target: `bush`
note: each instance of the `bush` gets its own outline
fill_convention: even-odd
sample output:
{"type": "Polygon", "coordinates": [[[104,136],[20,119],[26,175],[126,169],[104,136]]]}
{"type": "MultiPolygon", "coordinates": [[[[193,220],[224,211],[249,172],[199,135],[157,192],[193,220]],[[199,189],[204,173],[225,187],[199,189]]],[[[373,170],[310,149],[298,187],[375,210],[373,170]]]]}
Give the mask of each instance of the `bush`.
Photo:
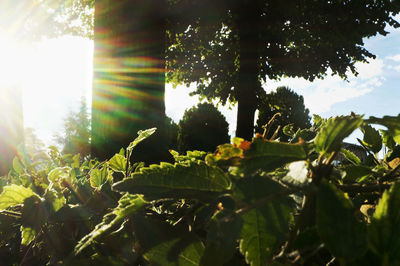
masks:
{"type": "Polygon", "coordinates": [[[217,108],[211,104],[207,103],[201,103],[197,106],[186,110],[182,119],[179,123],[178,142],[178,147],[179,151],[196,150],[208,151],[213,152],[219,144],[229,142],[230,139],[229,134],[229,125],[225,118],[217,108]]]}
{"type": "Polygon", "coordinates": [[[303,96],[299,95],[287,87],[278,87],[275,92],[268,93],[259,108],[259,113],[255,129],[257,133],[264,133],[263,125],[264,127],[276,113],[281,113],[276,118],[270,127],[266,136],[265,137],[270,139],[279,125],[281,126],[281,130],[279,130],[276,136],[280,138],[281,141],[288,141],[290,137],[283,133],[283,127],[287,125],[291,125],[293,131],[303,128],[307,128],[311,126],[310,121],[309,110],[305,108],[303,96]]]}
{"type": "Polygon", "coordinates": [[[251,142],[235,137],[232,144],[219,145],[215,154],[197,151],[180,154],[173,151],[175,164],[162,163],[145,167],[141,164],[131,163],[132,153],[138,143],[147,138],[151,141],[155,128],[144,131],[122,152],[103,162],[62,155],[53,147],[49,152],[50,157],[38,170],[35,163],[22,156],[14,159],[12,171],[0,180],[0,261],[5,265],[246,265],[399,265],[400,221],[400,160],[397,153],[400,142],[400,116],[364,119],[356,114],[323,120],[316,117],[315,127],[297,132],[290,138],[301,140],[294,143],[270,141],[259,136],[251,142]],[[364,132],[363,146],[374,159],[363,162],[355,155],[341,147],[342,140],[359,128],[364,132]],[[341,152],[350,165],[334,165],[334,159],[341,152]],[[383,144],[390,152],[379,161],[376,156],[383,144]],[[375,130],[371,124],[385,126],[385,130],[375,130]]]}

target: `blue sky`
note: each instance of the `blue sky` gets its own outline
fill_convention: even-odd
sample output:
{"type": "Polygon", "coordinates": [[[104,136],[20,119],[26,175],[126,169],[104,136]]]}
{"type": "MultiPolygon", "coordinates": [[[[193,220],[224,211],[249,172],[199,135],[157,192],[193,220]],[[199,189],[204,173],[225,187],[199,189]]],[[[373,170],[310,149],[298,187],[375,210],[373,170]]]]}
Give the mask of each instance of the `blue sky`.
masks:
{"type": "MultiPolygon", "coordinates": [[[[63,118],[67,116],[68,112],[77,110],[81,96],[86,96],[90,102],[93,42],[79,38],[65,37],[55,40],[49,40],[40,44],[27,46],[13,44],[11,39],[2,38],[0,33],[0,55],[3,60],[0,63],[0,85],[10,84],[23,87],[24,97],[24,117],[26,126],[35,128],[38,135],[47,143],[51,143],[54,134],[62,131],[63,118]]],[[[368,116],[396,115],[400,113],[400,91],[398,87],[400,83],[400,30],[388,29],[392,32],[385,37],[378,36],[365,40],[365,47],[378,57],[367,64],[356,64],[359,71],[358,77],[350,76],[348,81],[344,81],[336,76],[328,76],[323,80],[317,80],[311,83],[302,79],[283,79],[279,81],[268,81],[265,86],[266,91],[274,90],[278,86],[285,85],[304,96],[306,106],[313,113],[326,117],[349,114],[351,111],[368,116]]],[[[167,84],[166,97],[167,115],[171,117],[177,122],[181,119],[184,110],[198,103],[198,98],[188,96],[190,89],[183,87],[174,89],[167,84]]],[[[236,122],[236,108],[220,107],[230,124],[230,133],[233,134],[236,122]]],[[[354,136],[351,141],[355,141],[354,136]]]]}

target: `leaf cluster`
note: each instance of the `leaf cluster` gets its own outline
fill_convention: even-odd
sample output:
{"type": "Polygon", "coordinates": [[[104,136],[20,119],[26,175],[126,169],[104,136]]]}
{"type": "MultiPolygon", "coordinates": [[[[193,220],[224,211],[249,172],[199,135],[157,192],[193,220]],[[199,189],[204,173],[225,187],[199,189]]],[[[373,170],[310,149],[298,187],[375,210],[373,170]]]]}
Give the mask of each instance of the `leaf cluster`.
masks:
{"type": "Polygon", "coordinates": [[[400,259],[397,251],[400,237],[398,227],[400,162],[398,132],[400,121],[397,117],[365,118],[353,114],[325,120],[315,116],[313,128],[295,131],[290,143],[269,140],[259,135],[250,142],[236,137],[231,143],[219,145],[216,153],[195,151],[181,154],[171,150],[176,162],[147,165],[134,162],[136,145],[153,134],[155,129],[139,132],[139,136],[124,150],[103,163],[93,160],[81,162],[78,156],[63,156],[53,147],[49,152],[49,159],[38,166],[22,157],[15,158],[13,168],[7,176],[1,178],[0,210],[0,260],[7,264],[39,264],[162,265],[265,265],[312,264],[323,265],[331,263],[354,265],[397,265],[400,259]],[[371,159],[363,161],[341,147],[342,140],[359,127],[365,134],[360,142],[371,159]],[[384,144],[389,151],[383,160],[377,157],[378,148],[384,144]],[[388,128],[380,132],[371,127],[375,122],[388,128]],[[335,161],[340,152],[349,163],[335,161]]]}

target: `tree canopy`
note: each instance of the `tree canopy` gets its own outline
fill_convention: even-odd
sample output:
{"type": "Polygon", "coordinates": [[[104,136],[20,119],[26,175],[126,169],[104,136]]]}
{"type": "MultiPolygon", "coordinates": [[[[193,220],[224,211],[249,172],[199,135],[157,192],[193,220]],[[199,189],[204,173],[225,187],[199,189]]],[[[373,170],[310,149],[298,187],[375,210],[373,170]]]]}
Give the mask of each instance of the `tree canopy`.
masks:
{"type": "Polygon", "coordinates": [[[229,126],[225,118],[219,110],[213,105],[209,103],[201,103],[196,106],[186,110],[181,121],[179,122],[178,141],[178,149],[183,152],[189,150],[197,150],[213,152],[218,145],[229,142],[230,138],[228,133],[229,131],[229,126]]]}
{"type": "Polygon", "coordinates": [[[358,62],[365,62],[375,56],[364,48],[364,39],[378,34],[387,35],[385,28],[388,24],[396,28],[400,25],[393,17],[400,12],[400,4],[396,1],[376,0],[358,1],[347,0],[321,1],[273,1],[269,0],[213,1],[209,0],[201,1],[175,0],[176,12],[183,15],[174,17],[173,27],[169,27],[169,47],[167,55],[168,82],[188,85],[194,81],[198,84],[195,93],[208,99],[219,99],[223,104],[227,103],[238,102],[237,136],[251,138],[253,131],[254,113],[264,94],[261,84],[269,79],[278,79],[282,77],[302,77],[311,81],[317,78],[323,78],[329,70],[335,75],[346,78],[349,73],[357,74],[354,64],[358,62]]]}
{"type": "Polygon", "coordinates": [[[299,95],[289,88],[287,87],[278,87],[275,91],[269,93],[260,105],[258,117],[256,124],[255,131],[259,133],[263,133],[263,126],[267,124],[272,119],[275,114],[279,113],[280,115],[276,116],[274,121],[265,137],[269,139],[275,132],[278,126],[282,127],[277,133],[276,137],[279,137],[281,141],[288,141],[289,137],[283,133],[282,128],[287,125],[291,125],[294,131],[301,129],[309,128],[311,125],[310,120],[309,111],[305,106],[303,96],[299,95]]]}

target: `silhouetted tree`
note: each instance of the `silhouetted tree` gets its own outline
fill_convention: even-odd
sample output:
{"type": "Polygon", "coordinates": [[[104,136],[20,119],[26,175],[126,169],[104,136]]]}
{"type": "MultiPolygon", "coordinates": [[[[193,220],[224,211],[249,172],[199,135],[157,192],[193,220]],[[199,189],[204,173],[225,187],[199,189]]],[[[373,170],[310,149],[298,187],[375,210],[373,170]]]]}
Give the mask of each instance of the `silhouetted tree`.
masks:
{"type": "Polygon", "coordinates": [[[179,126],[178,139],[178,149],[182,152],[189,150],[199,150],[213,152],[218,145],[230,142],[229,131],[229,126],[225,118],[219,110],[214,105],[207,103],[201,103],[196,106],[186,110],[178,125],[179,126]]]}
{"type": "Polygon", "coordinates": [[[6,174],[12,166],[12,160],[17,154],[17,147],[23,143],[23,122],[22,101],[21,88],[11,86],[0,88],[0,175],[6,174]]]}
{"type": "Polygon", "coordinates": [[[164,93],[165,89],[165,33],[166,29],[164,0],[122,0],[118,1],[106,0],[96,0],[95,5],[94,38],[95,43],[92,112],[92,149],[93,155],[101,159],[109,158],[122,147],[126,147],[137,135],[137,131],[155,127],[159,128],[155,135],[141,143],[135,151],[135,159],[147,161],[163,157],[166,151],[163,130],[165,115],[164,93]]]}
{"type": "Polygon", "coordinates": [[[78,112],[71,112],[66,118],[64,122],[64,131],[62,135],[56,136],[56,141],[62,145],[62,152],[68,154],[75,154],[79,153],[83,157],[87,157],[90,153],[90,121],[85,98],[82,96],[80,108],[78,112]]]}
{"type": "Polygon", "coordinates": [[[178,125],[170,118],[168,117],[167,116],[165,120],[165,124],[164,128],[165,128],[166,139],[168,143],[168,148],[171,149],[176,150],[178,146],[177,141],[179,128],[178,125]]]}
{"type": "Polygon", "coordinates": [[[264,132],[263,126],[267,124],[276,113],[280,113],[280,115],[276,117],[267,134],[265,137],[270,138],[274,133],[279,124],[281,129],[276,136],[280,138],[281,141],[288,141],[289,137],[282,132],[283,127],[290,124],[293,126],[293,130],[308,128],[311,126],[311,118],[309,115],[309,111],[305,106],[303,96],[299,95],[287,87],[278,87],[275,92],[268,93],[259,108],[259,113],[255,129],[259,134],[264,132]]]}
{"type": "Polygon", "coordinates": [[[400,12],[400,6],[397,1],[375,0],[358,1],[352,0],[315,1],[311,0],[300,1],[286,0],[277,1],[265,0],[204,0],[200,1],[190,0],[176,0],[174,9],[177,15],[173,19],[169,28],[169,48],[167,56],[168,81],[176,84],[183,83],[188,85],[193,82],[198,83],[196,93],[208,99],[218,98],[222,104],[234,102],[238,103],[236,135],[248,139],[253,136],[254,116],[258,104],[265,94],[261,86],[261,82],[282,77],[302,77],[308,80],[324,77],[329,69],[335,74],[345,77],[349,73],[357,73],[354,64],[359,61],[363,62],[375,56],[363,47],[363,39],[377,34],[386,35],[385,27],[389,24],[397,28],[400,24],[393,17],[400,12]]]}

